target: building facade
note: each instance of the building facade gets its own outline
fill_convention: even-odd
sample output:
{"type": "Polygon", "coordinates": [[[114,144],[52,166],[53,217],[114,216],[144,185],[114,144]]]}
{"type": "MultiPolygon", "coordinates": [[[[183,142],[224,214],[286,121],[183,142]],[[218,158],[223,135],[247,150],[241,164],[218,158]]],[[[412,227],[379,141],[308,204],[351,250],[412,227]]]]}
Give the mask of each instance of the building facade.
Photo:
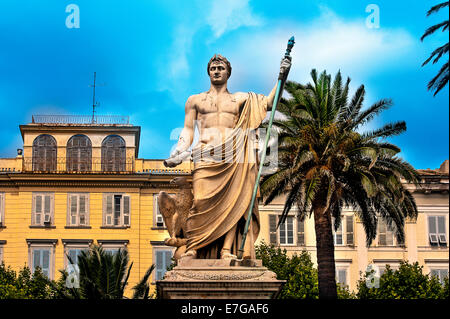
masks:
{"type": "MultiPolygon", "coordinates": [[[[157,206],[157,194],[162,190],[174,194],[179,190],[169,181],[176,176],[185,176],[191,180],[192,163],[186,162],[174,169],[166,169],[161,160],[139,159],[140,127],[131,125],[125,117],[78,117],[60,116],[33,117],[32,123],[20,126],[24,149],[19,149],[16,158],[0,158],[0,261],[18,270],[26,265],[32,269],[39,266],[50,279],[59,279],[59,270],[67,268],[69,255],[75,262],[79,252],[93,244],[99,244],[108,252],[123,248],[128,250],[133,266],[129,280],[129,288],[135,285],[153,263],[156,267],[151,282],[162,278],[171,261],[173,250],[162,243],[168,234],[157,206]]],[[[363,225],[350,209],[344,209],[341,227],[334,232],[336,269],[337,280],[355,291],[358,280],[369,264],[376,264],[382,272],[387,263],[395,269],[402,260],[417,261],[429,272],[442,278],[448,276],[449,262],[448,237],[449,231],[449,172],[448,160],[437,170],[419,170],[422,177],[421,187],[417,188],[407,185],[413,192],[419,211],[418,220],[406,222],[406,243],[401,246],[397,244],[393,233],[384,223],[380,222],[377,239],[367,248],[363,225]]],[[[312,260],[316,262],[316,251],[314,221],[312,217],[301,223],[296,217],[294,208],[284,224],[277,228],[278,217],[283,210],[284,198],[280,197],[267,206],[260,205],[261,229],[257,242],[271,243],[285,249],[291,254],[305,250],[311,253],[312,260]]]]}
{"type": "Polygon", "coordinates": [[[65,269],[69,262],[67,255],[76,261],[77,255],[92,244],[98,244],[108,251],[114,251],[120,248],[127,249],[133,265],[129,280],[129,288],[137,283],[153,263],[157,266],[152,277],[153,282],[162,277],[167,267],[171,263],[172,249],[164,245],[163,241],[168,235],[156,203],[157,194],[162,190],[172,194],[178,192],[169,181],[176,176],[191,176],[190,163],[184,163],[175,169],[166,169],[161,160],[146,160],[138,158],[140,135],[140,127],[129,124],[127,118],[97,117],[94,124],[89,118],[75,117],[33,117],[33,122],[19,127],[23,140],[23,149],[19,149],[16,158],[0,159],[0,261],[18,270],[26,265],[32,269],[39,266],[50,279],[59,279],[59,270],[65,269]]]}
{"type": "MultiPolygon", "coordinates": [[[[399,245],[396,241],[394,234],[384,222],[380,220],[376,238],[368,248],[366,244],[366,235],[362,224],[352,210],[348,208],[343,210],[343,217],[339,229],[334,234],[336,270],[336,277],[337,281],[349,286],[350,290],[355,290],[361,274],[365,272],[369,264],[375,264],[382,274],[387,263],[393,269],[397,269],[402,259],[412,263],[417,261],[423,268],[423,272],[438,276],[441,280],[448,275],[449,263],[448,237],[449,231],[449,162],[447,159],[438,170],[418,170],[422,179],[418,188],[412,185],[406,185],[412,192],[417,204],[419,214],[417,220],[406,220],[405,225],[405,244],[399,245]]],[[[297,220],[295,209],[291,211],[286,221],[278,229],[276,226],[284,206],[284,198],[280,197],[274,200],[272,204],[265,206],[260,206],[261,222],[261,230],[257,244],[263,242],[270,243],[287,250],[289,254],[299,253],[304,250],[310,253],[313,261],[316,265],[316,242],[313,216],[302,222],[297,220]]]]}

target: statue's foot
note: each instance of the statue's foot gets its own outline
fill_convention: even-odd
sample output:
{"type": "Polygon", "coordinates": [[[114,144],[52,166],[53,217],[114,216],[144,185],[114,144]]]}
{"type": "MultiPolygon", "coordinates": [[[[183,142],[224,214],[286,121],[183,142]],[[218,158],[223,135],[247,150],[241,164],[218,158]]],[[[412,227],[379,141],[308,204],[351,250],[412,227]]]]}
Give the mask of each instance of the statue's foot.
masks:
{"type": "Polygon", "coordinates": [[[181,255],[180,259],[185,260],[195,259],[197,255],[197,254],[196,250],[190,250],[181,255]]]}
{"type": "Polygon", "coordinates": [[[221,259],[227,260],[236,259],[237,259],[237,256],[233,254],[232,254],[228,251],[222,251],[221,254],[221,259]]]}

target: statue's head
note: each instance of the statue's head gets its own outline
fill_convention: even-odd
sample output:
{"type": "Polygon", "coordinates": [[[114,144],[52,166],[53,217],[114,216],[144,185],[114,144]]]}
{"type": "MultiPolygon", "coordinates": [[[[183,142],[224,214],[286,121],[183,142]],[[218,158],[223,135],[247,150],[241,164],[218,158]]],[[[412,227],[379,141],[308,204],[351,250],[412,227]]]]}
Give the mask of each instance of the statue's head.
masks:
{"type": "Polygon", "coordinates": [[[215,54],[210,60],[208,63],[207,67],[207,71],[209,76],[210,77],[212,82],[224,80],[225,80],[225,83],[231,75],[232,68],[230,63],[226,58],[219,54],[215,54]],[[225,72],[226,72],[226,78],[222,78],[225,72]]]}

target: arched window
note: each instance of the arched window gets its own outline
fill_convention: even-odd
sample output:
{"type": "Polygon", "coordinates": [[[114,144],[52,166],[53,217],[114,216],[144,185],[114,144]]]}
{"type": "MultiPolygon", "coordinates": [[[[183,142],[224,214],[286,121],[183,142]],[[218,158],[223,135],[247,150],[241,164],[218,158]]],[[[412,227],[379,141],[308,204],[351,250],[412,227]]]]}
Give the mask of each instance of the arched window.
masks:
{"type": "Polygon", "coordinates": [[[125,142],[123,138],[117,135],[109,135],[103,140],[102,145],[102,170],[111,172],[126,171],[126,147],[125,142]]]}
{"type": "Polygon", "coordinates": [[[90,140],[87,136],[80,134],[71,137],[67,144],[67,150],[66,163],[68,171],[77,171],[82,172],[91,171],[92,165],[92,145],[90,140]]]}
{"type": "Polygon", "coordinates": [[[57,157],[57,146],[55,138],[53,136],[46,134],[42,134],[35,138],[33,142],[32,151],[32,167],[33,171],[48,171],[46,172],[56,171],[57,157]]]}

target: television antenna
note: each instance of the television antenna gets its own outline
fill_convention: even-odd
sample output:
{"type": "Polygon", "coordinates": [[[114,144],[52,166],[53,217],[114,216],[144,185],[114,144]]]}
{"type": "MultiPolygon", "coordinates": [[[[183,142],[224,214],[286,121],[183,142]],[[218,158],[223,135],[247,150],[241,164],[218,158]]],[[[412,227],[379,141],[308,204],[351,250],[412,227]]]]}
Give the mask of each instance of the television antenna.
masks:
{"type": "Polygon", "coordinates": [[[93,87],[93,95],[92,112],[92,122],[93,124],[96,123],[95,112],[96,111],[95,108],[99,106],[100,103],[95,99],[95,90],[97,86],[103,86],[107,85],[105,83],[97,84],[96,83],[96,72],[94,72],[94,81],[92,85],[89,85],[89,87],[93,87]]]}

